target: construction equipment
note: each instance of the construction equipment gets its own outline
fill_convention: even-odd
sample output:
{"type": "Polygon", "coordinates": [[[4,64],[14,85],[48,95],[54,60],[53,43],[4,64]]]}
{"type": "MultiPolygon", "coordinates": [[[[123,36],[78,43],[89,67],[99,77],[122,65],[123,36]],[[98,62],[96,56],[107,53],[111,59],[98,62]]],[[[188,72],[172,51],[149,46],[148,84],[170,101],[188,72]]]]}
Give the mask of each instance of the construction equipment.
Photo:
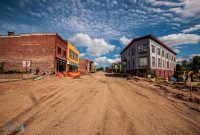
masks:
{"type": "Polygon", "coordinates": [[[193,81],[197,82],[195,81],[200,81],[200,73],[199,72],[197,73],[192,72],[194,71],[189,70],[188,71],[184,71],[183,77],[185,82],[190,81],[191,82],[195,82],[193,81]]]}

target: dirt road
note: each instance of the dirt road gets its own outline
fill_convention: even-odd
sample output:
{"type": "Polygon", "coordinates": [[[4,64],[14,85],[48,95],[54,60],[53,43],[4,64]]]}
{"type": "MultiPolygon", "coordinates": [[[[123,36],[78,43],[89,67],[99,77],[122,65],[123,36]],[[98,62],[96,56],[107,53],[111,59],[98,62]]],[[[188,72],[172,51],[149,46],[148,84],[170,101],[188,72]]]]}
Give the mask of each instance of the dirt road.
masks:
{"type": "Polygon", "coordinates": [[[34,81],[30,80],[17,82],[5,83],[0,83],[0,134],[44,134],[49,135],[53,134],[74,135],[154,135],[158,134],[162,135],[167,134],[172,135],[179,134],[183,135],[196,134],[200,134],[200,113],[189,108],[177,102],[173,102],[151,90],[138,85],[122,78],[106,77],[102,74],[95,74],[92,76],[86,76],[79,79],[59,78],[51,77],[38,81],[34,81]]]}

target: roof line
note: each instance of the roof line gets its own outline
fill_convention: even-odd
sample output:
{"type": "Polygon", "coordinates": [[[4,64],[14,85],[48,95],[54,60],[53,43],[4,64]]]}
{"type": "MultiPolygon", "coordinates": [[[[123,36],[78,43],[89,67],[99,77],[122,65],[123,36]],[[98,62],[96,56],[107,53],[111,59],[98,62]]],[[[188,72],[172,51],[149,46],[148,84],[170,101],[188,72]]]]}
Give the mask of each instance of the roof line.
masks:
{"type": "Polygon", "coordinates": [[[155,37],[156,36],[150,35],[144,35],[146,36],[139,37],[134,39],[124,48],[120,54],[121,54],[129,48],[134,42],[145,39],[149,38],[158,43],[168,50],[175,54],[175,55],[178,54],[174,51],[164,43],[155,37]]]}

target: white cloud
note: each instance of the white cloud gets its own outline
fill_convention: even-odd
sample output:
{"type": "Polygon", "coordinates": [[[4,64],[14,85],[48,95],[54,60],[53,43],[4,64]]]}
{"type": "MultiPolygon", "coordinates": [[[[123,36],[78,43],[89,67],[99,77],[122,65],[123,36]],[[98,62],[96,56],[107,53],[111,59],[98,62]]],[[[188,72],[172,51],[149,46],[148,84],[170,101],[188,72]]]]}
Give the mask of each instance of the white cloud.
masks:
{"type": "Polygon", "coordinates": [[[195,31],[200,30],[200,24],[196,25],[192,27],[191,27],[188,29],[183,30],[182,32],[187,33],[189,33],[195,31]]]}
{"type": "Polygon", "coordinates": [[[173,34],[165,36],[158,38],[167,44],[172,46],[176,45],[187,44],[195,44],[199,42],[200,42],[200,35],[194,34],[188,34],[181,33],[177,34],[173,34]]]}
{"type": "Polygon", "coordinates": [[[183,5],[182,7],[171,8],[169,11],[172,11],[178,14],[180,14],[184,17],[194,17],[200,13],[200,4],[199,0],[180,0],[183,5]]]}
{"type": "Polygon", "coordinates": [[[34,16],[39,17],[39,18],[43,16],[42,15],[38,13],[36,13],[32,11],[30,11],[30,14],[34,16]]]}
{"type": "Polygon", "coordinates": [[[196,56],[200,56],[200,54],[191,54],[186,57],[191,58],[192,58],[196,56]]]}
{"type": "Polygon", "coordinates": [[[125,46],[127,46],[131,41],[131,39],[129,39],[124,36],[120,38],[120,42],[125,46]]]}
{"type": "Polygon", "coordinates": [[[85,53],[81,53],[80,56],[81,57],[85,56],[85,53]]]}
{"type": "Polygon", "coordinates": [[[121,60],[122,59],[118,58],[111,59],[104,56],[102,57],[98,57],[94,59],[95,62],[99,64],[111,64],[116,62],[120,62],[121,60]]]}
{"type": "Polygon", "coordinates": [[[182,57],[178,57],[177,59],[176,57],[176,63],[178,64],[182,64],[180,63],[184,60],[186,60],[186,59],[182,57]]]}
{"type": "Polygon", "coordinates": [[[115,54],[114,57],[116,58],[121,56],[119,54],[115,54]]]}
{"type": "Polygon", "coordinates": [[[119,3],[116,1],[112,1],[112,4],[117,5],[119,3]]]}
{"type": "Polygon", "coordinates": [[[179,51],[181,50],[175,49],[173,50],[177,53],[181,52],[179,51]]]}
{"type": "Polygon", "coordinates": [[[200,54],[192,54],[182,57],[178,57],[176,60],[177,63],[182,64],[180,63],[184,60],[190,61],[193,57],[198,56],[200,56],[200,54]]]}
{"type": "Polygon", "coordinates": [[[173,17],[173,14],[169,13],[163,13],[162,15],[166,17],[173,17]]]}
{"type": "Polygon", "coordinates": [[[87,53],[91,56],[101,56],[113,51],[114,50],[116,46],[114,45],[109,44],[103,39],[92,39],[89,35],[81,33],[76,34],[74,37],[73,37],[69,39],[70,41],[74,42],[77,47],[77,45],[80,46],[87,47],[87,53]]]}
{"type": "Polygon", "coordinates": [[[76,43],[77,45],[82,46],[88,47],[92,44],[92,40],[89,35],[81,33],[76,34],[74,37],[73,37],[69,39],[71,41],[76,43]]]}
{"type": "Polygon", "coordinates": [[[152,11],[157,13],[161,13],[166,12],[160,8],[151,8],[152,11]]]}
{"type": "Polygon", "coordinates": [[[152,5],[157,6],[169,6],[173,7],[178,6],[182,6],[183,4],[184,3],[172,2],[166,1],[162,1],[150,0],[150,3],[152,3],[152,5]]]}

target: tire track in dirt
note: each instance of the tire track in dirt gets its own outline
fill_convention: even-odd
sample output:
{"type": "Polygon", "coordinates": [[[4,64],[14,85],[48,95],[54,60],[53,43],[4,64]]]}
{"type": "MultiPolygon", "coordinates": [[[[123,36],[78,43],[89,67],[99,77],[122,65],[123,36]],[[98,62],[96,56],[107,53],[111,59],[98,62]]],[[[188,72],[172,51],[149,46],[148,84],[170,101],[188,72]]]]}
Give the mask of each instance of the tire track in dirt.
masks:
{"type": "MultiPolygon", "coordinates": [[[[168,99],[163,99],[167,101],[167,104],[168,103],[170,103],[170,106],[167,106],[171,108],[170,109],[165,107],[172,115],[173,113],[174,118],[178,118],[182,121],[186,121],[184,122],[188,128],[188,129],[192,129],[190,130],[184,129],[184,130],[182,129],[185,133],[184,134],[187,133],[191,133],[191,131],[194,133],[199,134],[199,130],[200,128],[196,125],[198,125],[197,123],[193,121],[194,122],[189,121],[192,119],[188,117],[192,117],[190,116],[188,116],[187,113],[183,114],[182,112],[177,113],[173,106],[172,105],[171,107],[171,102],[168,101],[167,100],[168,99]],[[173,112],[171,111],[172,109],[173,111],[173,112]]],[[[134,92],[140,91],[144,91],[143,92],[148,91],[148,92],[149,94],[149,91],[151,92],[151,90],[147,91],[149,90],[148,89],[147,86],[145,89],[144,85],[141,89],[140,86],[136,86],[138,87],[134,86],[137,84],[133,84],[130,82],[123,82],[123,85],[120,86],[126,85],[131,87],[130,88],[129,90],[134,91],[130,89],[132,89],[133,86],[134,90],[138,90],[134,92]],[[135,88],[139,87],[139,89],[137,89],[135,88]]],[[[150,102],[146,104],[149,105],[147,104],[151,105],[152,109],[157,110],[157,106],[158,107],[154,102],[150,102]]],[[[182,133],[181,129],[179,129],[176,131],[173,132],[179,133],[178,132],[183,134],[183,132],[182,133]]],[[[167,111],[165,111],[160,109],[160,111],[165,112],[167,111]]],[[[174,106],[179,106],[177,105],[176,105],[173,103],[174,106]]],[[[121,81],[120,83],[116,83],[118,84],[122,83],[121,81]]],[[[159,96],[161,95],[155,94],[159,96]]],[[[152,95],[151,98],[153,97],[152,95]]],[[[143,101],[145,101],[144,99],[143,101]]],[[[184,110],[183,112],[185,112],[184,110]]],[[[159,100],[158,101],[159,103],[159,100]]],[[[150,120],[151,122],[151,119],[150,120]]]]}
{"type": "MultiPolygon", "coordinates": [[[[118,114],[119,118],[118,125],[122,126],[119,128],[121,128],[125,129],[125,133],[124,134],[122,130],[122,134],[134,135],[137,134],[137,131],[135,127],[134,123],[132,119],[123,108],[120,103],[121,101],[118,99],[120,98],[117,94],[116,96],[116,92],[118,92],[118,90],[117,89],[113,89],[112,86],[113,82],[106,81],[106,83],[105,83],[110,93],[109,95],[111,99],[111,107],[114,107],[112,108],[120,114],[118,114]]],[[[108,110],[106,118],[107,117],[112,116],[112,113],[114,112],[109,111],[108,110]]],[[[110,122],[105,122],[108,123],[110,122]]]]}
{"type": "MultiPolygon", "coordinates": [[[[96,83],[94,80],[91,84],[90,82],[89,88],[87,90],[81,91],[77,86],[77,90],[74,89],[76,95],[73,95],[76,97],[73,97],[73,101],[67,102],[65,98],[61,103],[61,101],[57,101],[59,102],[58,106],[53,106],[60,109],[55,113],[60,114],[62,114],[59,117],[55,116],[56,120],[53,118],[51,123],[49,120],[50,126],[49,124],[47,129],[47,127],[43,129],[42,128],[42,132],[48,131],[49,133],[49,127],[52,127],[51,131],[53,132],[55,129],[59,128],[59,125],[61,125],[71,117],[75,115],[81,108],[84,108],[85,104],[87,104],[92,98],[93,97],[98,93],[94,91],[91,91],[91,89],[96,83]],[[67,109],[71,108],[70,109],[70,110],[67,109]]],[[[43,112],[43,113],[39,115],[40,118],[44,117],[45,112],[43,112]]],[[[48,113],[51,114],[52,110],[52,108],[49,108],[48,113]]],[[[67,100],[69,101],[69,99],[67,100]]]]}

